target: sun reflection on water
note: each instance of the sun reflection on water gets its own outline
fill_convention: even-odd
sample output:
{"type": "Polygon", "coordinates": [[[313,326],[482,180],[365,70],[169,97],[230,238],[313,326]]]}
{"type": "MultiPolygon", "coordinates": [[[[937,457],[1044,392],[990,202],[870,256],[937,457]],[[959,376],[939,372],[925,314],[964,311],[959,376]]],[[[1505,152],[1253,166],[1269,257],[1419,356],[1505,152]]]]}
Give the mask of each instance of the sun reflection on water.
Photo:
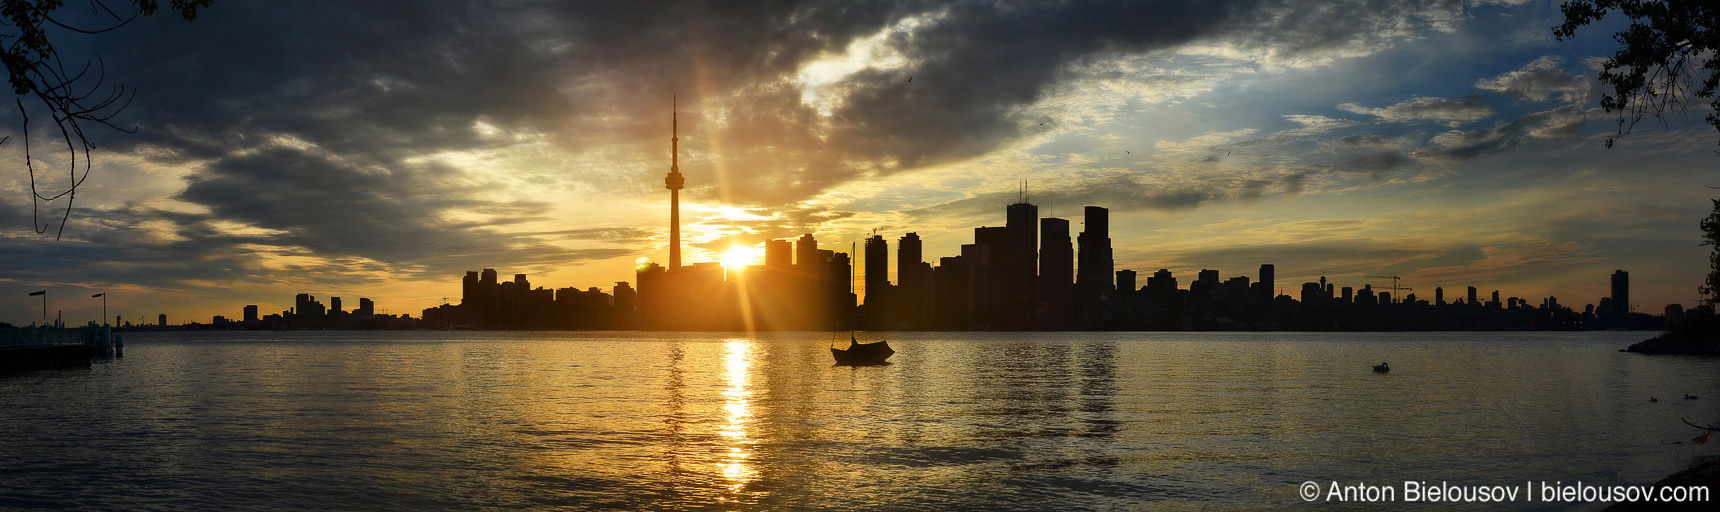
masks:
{"type": "Polygon", "coordinates": [[[723,392],[727,422],[719,432],[728,442],[728,453],[719,464],[722,472],[727,493],[719,501],[732,501],[757,475],[757,470],[747,461],[750,454],[746,428],[751,419],[750,404],[751,392],[748,387],[751,341],[742,339],[731,339],[726,342],[726,379],[728,386],[723,392]]]}

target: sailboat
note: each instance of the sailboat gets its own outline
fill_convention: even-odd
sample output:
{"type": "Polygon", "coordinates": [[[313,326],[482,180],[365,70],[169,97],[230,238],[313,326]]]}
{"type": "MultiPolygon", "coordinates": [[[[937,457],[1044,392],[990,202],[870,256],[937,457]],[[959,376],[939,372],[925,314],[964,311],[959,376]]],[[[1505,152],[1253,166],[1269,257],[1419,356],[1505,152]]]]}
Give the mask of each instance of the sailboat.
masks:
{"type": "Polygon", "coordinates": [[[851,331],[850,344],[847,349],[837,349],[833,345],[830,349],[835,360],[835,364],[839,366],[864,366],[889,364],[886,360],[895,352],[884,340],[868,343],[859,343],[851,331]]]}
{"type": "MultiPolygon", "coordinates": [[[[854,331],[850,330],[850,346],[846,349],[838,349],[833,346],[829,347],[837,365],[842,366],[865,366],[890,364],[886,361],[895,351],[883,340],[870,343],[860,343],[854,335],[854,331]]],[[[851,265],[850,284],[854,281],[853,267],[851,265]]],[[[850,253],[853,255],[855,247],[852,243],[850,253]]]]}

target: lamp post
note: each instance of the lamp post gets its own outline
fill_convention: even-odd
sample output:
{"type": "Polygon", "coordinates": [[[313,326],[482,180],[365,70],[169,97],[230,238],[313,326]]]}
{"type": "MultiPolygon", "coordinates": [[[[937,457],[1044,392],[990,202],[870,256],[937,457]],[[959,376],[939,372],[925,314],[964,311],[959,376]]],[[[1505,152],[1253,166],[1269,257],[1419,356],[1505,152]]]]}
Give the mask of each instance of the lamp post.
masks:
{"type": "Polygon", "coordinates": [[[46,304],[46,290],[38,290],[40,291],[31,292],[27,295],[32,296],[43,296],[43,320],[45,326],[46,324],[46,313],[47,309],[46,304]]]}
{"type": "Polygon", "coordinates": [[[91,295],[91,298],[95,298],[99,297],[102,298],[103,306],[103,314],[101,318],[104,326],[105,325],[106,313],[106,296],[105,292],[91,295]]]}

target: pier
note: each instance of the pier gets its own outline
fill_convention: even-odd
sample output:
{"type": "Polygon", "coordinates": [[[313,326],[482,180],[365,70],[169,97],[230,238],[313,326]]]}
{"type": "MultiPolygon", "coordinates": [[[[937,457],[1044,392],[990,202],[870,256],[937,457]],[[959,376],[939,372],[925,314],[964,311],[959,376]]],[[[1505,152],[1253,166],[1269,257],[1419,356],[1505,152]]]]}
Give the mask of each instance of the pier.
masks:
{"type": "Polygon", "coordinates": [[[74,328],[52,327],[22,327],[0,330],[0,374],[25,371],[80,366],[87,366],[95,359],[123,356],[123,339],[109,327],[86,327],[74,328]]]}

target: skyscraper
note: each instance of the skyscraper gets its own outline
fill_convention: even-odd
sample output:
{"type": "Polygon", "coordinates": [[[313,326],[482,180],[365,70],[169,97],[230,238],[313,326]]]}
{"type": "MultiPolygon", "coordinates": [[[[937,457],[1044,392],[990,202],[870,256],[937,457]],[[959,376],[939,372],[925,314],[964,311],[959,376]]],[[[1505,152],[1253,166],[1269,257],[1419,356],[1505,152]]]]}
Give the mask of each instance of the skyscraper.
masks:
{"type": "Polygon", "coordinates": [[[911,327],[919,327],[924,325],[927,298],[931,291],[931,268],[924,262],[922,242],[916,232],[910,232],[900,238],[898,243],[897,280],[895,291],[891,299],[896,303],[895,320],[911,327]]]}
{"type": "Polygon", "coordinates": [[[681,266],[679,223],[678,193],[684,186],[685,179],[678,169],[678,111],[672,108],[672,159],[671,168],[665,179],[666,188],[671,191],[670,244],[670,252],[669,271],[674,272],[679,271],[681,266]]]}
{"type": "Polygon", "coordinates": [[[1037,206],[1026,202],[1025,191],[1020,201],[1006,206],[1006,226],[1009,236],[1002,263],[1009,311],[1013,317],[1020,318],[1028,315],[1033,311],[1035,281],[1037,277],[1036,245],[1038,241],[1037,206]]]}
{"type": "Polygon", "coordinates": [[[1260,300],[1263,303],[1270,303],[1276,298],[1275,279],[1275,265],[1271,264],[1261,264],[1259,271],[1259,279],[1258,283],[1262,289],[1260,300]]]}
{"type": "MultiPolygon", "coordinates": [[[[865,241],[864,250],[864,284],[865,302],[868,306],[879,306],[887,302],[888,289],[890,285],[888,279],[888,250],[887,243],[881,235],[874,235],[865,241]]],[[[876,319],[881,313],[881,308],[873,307],[871,313],[876,319]]]]}
{"type": "Polygon", "coordinates": [[[899,238],[898,255],[897,285],[903,287],[923,284],[925,277],[920,273],[928,269],[922,268],[924,263],[922,242],[916,232],[910,232],[899,238]]]}
{"type": "Polygon", "coordinates": [[[1070,222],[1065,219],[1050,217],[1040,219],[1039,279],[1037,289],[1045,308],[1049,323],[1053,326],[1061,326],[1068,322],[1073,293],[1074,273],[1074,251],[1070,236],[1070,222]]]}
{"type": "Polygon", "coordinates": [[[803,274],[813,275],[816,269],[820,268],[818,243],[811,233],[807,233],[798,239],[795,250],[796,254],[795,266],[800,269],[803,274]]]}
{"type": "Polygon", "coordinates": [[[1611,277],[1611,294],[1613,310],[1612,314],[1621,319],[1625,317],[1630,311],[1629,288],[1629,277],[1627,272],[1621,269],[1615,271],[1611,277]]]}
{"type": "Polygon", "coordinates": [[[1076,317],[1088,327],[1097,326],[1106,319],[1103,298],[1108,297],[1113,290],[1114,264],[1111,243],[1108,233],[1108,209],[1096,206],[1086,206],[1084,210],[1084,229],[1078,236],[1078,267],[1076,271],[1076,280],[1074,301],[1076,317]]]}
{"type": "Polygon", "coordinates": [[[772,269],[786,269],[792,266],[792,243],[787,240],[772,239],[765,242],[765,267],[772,269]]]}
{"type": "Polygon", "coordinates": [[[1079,266],[1077,270],[1076,281],[1079,286],[1083,284],[1095,287],[1101,292],[1111,290],[1114,273],[1111,242],[1108,233],[1108,209],[1096,206],[1086,206],[1084,210],[1084,230],[1078,235],[1079,249],[1079,266]]]}

